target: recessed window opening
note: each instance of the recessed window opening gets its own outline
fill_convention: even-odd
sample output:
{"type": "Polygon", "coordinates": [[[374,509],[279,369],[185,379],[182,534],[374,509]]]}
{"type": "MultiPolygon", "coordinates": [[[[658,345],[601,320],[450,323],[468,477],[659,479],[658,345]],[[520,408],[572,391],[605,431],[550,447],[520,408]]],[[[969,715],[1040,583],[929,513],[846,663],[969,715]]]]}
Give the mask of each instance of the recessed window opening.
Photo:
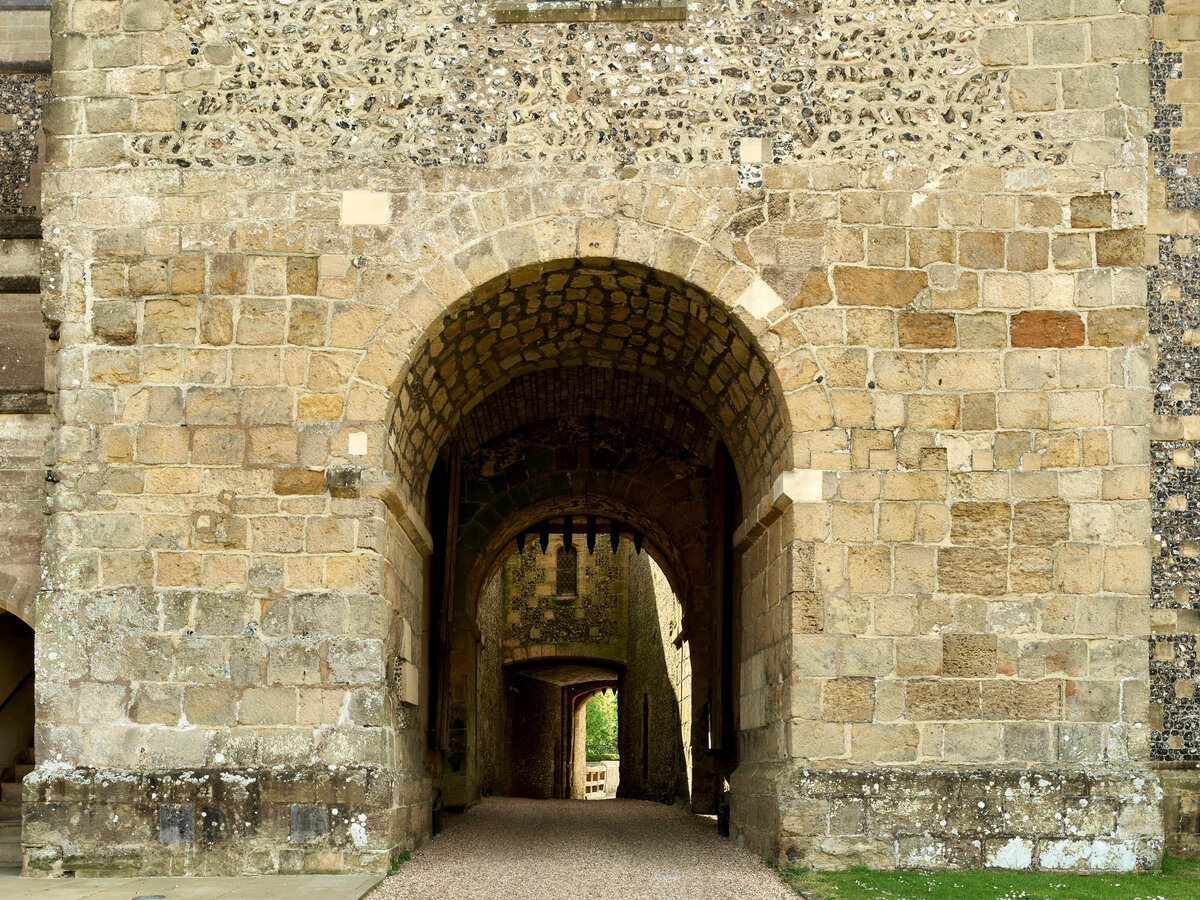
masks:
{"type": "Polygon", "coordinates": [[[574,547],[563,546],[558,549],[556,556],[556,592],[559,597],[576,597],[578,593],[578,552],[574,547]]]}

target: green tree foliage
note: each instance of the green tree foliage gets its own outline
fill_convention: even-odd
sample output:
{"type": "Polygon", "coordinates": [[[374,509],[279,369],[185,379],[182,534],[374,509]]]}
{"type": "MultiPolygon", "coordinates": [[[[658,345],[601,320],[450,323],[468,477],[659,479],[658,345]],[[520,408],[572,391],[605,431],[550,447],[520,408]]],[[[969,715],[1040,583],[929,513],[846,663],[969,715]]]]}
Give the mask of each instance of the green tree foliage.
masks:
{"type": "Polygon", "coordinates": [[[614,760],[618,758],[618,705],[616,692],[607,690],[593,696],[586,704],[586,745],[587,761],[592,762],[607,760],[614,760]]]}

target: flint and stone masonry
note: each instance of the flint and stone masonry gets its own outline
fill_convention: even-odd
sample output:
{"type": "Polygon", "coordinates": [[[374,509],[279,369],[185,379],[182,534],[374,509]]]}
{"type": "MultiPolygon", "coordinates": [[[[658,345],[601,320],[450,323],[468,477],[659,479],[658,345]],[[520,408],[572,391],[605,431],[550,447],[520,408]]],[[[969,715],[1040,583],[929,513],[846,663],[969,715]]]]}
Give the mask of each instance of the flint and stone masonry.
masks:
{"type": "Polygon", "coordinates": [[[25,548],[41,540],[41,573],[25,559],[1,603],[36,627],[36,770],[24,781],[22,842],[27,875],[376,871],[430,836],[435,807],[474,803],[488,771],[490,646],[479,616],[489,583],[519,537],[566,516],[617,522],[652,546],[679,603],[678,637],[690,650],[682,789],[700,812],[729,801],[733,838],[757,853],[815,867],[1001,867],[1128,872],[1196,846],[1200,792],[1196,683],[1195,349],[1199,332],[1193,11],[1131,0],[1001,0],[991,3],[742,0],[417,4],[335,0],[55,0],[49,12],[53,75],[3,75],[20,165],[0,179],[0,209],[31,217],[30,184],[41,177],[41,310],[50,338],[46,376],[0,431],[24,448],[13,464],[25,548]]]}

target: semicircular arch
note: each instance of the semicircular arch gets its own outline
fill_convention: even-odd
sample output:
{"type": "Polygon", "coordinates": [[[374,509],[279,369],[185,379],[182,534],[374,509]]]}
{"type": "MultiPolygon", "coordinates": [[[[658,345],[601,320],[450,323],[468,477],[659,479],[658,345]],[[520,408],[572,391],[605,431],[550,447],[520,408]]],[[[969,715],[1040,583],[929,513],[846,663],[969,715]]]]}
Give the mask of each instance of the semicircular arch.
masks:
{"type": "MultiPolygon", "coordinates": [[[[708,402],[702,411],[727,439],[744,486],[758,497],[769,491],[772,479],[792,467],[792,409],[802,409],[805,429],[831,427],[830,400],[816,359],[777,295],[747,266],[698,237],[638,219],[617,216],[603,220],[564,217],[528,220],[496,231],[424,269],[379,323],[350,386],[346,421],[371,422],[388,407],[390,459],[414,504],[420,508],[431,464],[458,416],[482,400],[515,361],[523,372],[585,361],[613,367],[636,367],[708,402]],[[580,300],[569,301],[574,317],[546,315],[548,333],[528,333],[500,334],[517,327],[525,306],[510,306],[511,318],[485,307],[487,300],[532,289],[577,268],[603,269],[652,283],[658,295],[652,306],[688,320],[681,333],[675,321],[675,344],[693,351],[686,357],[677,352],[632,363],[619,352],[632,336],[628,321],[600,323],[579,312],[580,300]],[[447,346],[462,347],[462,333],[474,331],[452,366],[445,360],[447,346]],[[663,289],[679,300],[672,306],[663,289]],[[454,384],[439,382],[449,373],[454,384]]],[[[594,295],[583,309],[598,309],[594,295]]]]}
{"type": "Polygon", "coordinates": [[[763,351],[743,323],[705,292],[666,273],[620,262],[592,263],[576,260],[507,272],[482,287],[445,313],[435,333],[419,346],[396,392],[392,415],[393,459],[401,479],[418,498],[439,450],[447,443],[461,417],[513,379],[542,370],[583,367],[612,368],[635,374],[687,399],[726,441],[743,483],[765,494],[773,478],[791,466],[789,414],[780,383],[763,351]]]}

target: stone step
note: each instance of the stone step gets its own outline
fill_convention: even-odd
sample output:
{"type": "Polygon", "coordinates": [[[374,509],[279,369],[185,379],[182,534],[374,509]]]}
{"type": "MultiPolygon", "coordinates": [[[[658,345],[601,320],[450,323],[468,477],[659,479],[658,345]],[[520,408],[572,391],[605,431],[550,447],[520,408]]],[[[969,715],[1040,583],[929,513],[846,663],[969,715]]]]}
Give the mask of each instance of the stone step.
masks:
{"type": "Polygon", "coordinates": [[[19,782],[5,782],[0,784],[0,802],[11,803],[20,803],[22,799],[22,784],[19,782]]]}
{"type": "Polygon", "coordinates": [[[20,867],[22,859],[22,848],[19,840],[11,841],[0,840],[0,866],[9,867],[20,867]]]}
{"type": "Polygon", "coordinates": [[[19,818],[14,820],[0,820],[0,842],[15,841],[20,841],[21,835],[21,822],[19,818]]]}
{"type": "Polygon", "coordinates": [[[13,802],[0,802],[0,821],[19,820],[22,815],[22,804],[13,802]]]}

